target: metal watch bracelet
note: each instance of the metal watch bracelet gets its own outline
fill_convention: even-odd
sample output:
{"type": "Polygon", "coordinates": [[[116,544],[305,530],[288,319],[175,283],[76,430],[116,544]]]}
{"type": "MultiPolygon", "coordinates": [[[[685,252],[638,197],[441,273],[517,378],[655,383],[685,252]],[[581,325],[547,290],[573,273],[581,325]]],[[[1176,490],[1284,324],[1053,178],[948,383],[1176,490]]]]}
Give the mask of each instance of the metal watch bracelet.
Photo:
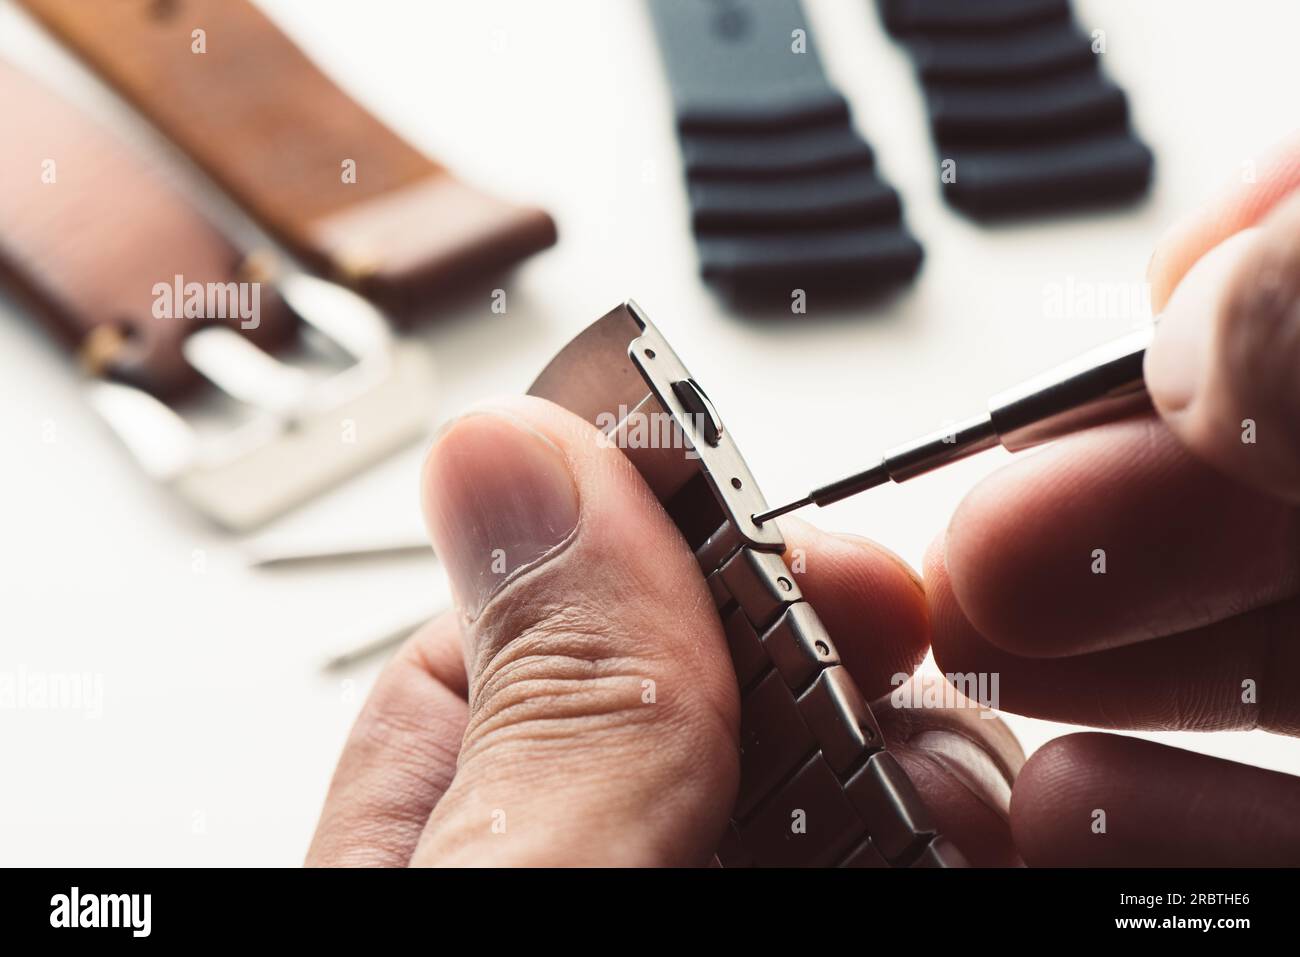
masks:
{"type": "Polygon", "coordinates": [[[757,526],[751,518],[767,504],[707,396],[639,308],[629,300],[592,324],[554,358],[530,389],[594,423],[629,456],[692,547],[720,614],[741,694],[739,797],[716,855],[722,866],[965,866],[961,851],[937,832],[926,806],[902,767],[887,749],[873,714],[838,657],[834,644],[782,558],[785,545],[774,523],[757,526]]]}

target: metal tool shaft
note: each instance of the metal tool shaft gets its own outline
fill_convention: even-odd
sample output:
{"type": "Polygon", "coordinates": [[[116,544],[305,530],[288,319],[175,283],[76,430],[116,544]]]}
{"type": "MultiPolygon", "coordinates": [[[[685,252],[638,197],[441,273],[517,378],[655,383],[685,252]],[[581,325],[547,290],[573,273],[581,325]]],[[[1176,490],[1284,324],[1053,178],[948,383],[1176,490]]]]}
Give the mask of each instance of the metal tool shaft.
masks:
{"type": "Polygon", "coordinates": [[[809,505],[824,506],[885,483],[904,481],[998,445],[1015,452],[1097,425],[1127,417],[1150,406],[1143,378],[1143,360],[1155,326],[1148,326],[1088,352],[991,398],[987,414],[972,418],[891,449],[872,467],[813,490],[800,500],[754,515],[757,524],[809,505]]]}

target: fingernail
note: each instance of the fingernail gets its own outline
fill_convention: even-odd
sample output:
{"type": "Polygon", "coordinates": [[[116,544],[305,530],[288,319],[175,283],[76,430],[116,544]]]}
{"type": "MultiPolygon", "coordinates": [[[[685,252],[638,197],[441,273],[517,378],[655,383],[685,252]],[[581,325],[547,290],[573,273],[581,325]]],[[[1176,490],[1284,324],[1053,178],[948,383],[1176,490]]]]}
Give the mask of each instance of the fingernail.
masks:
{"type": "Polygon", "coordinates": [[[1245,230],[1229,238],[1203,256],[1178,283],[1157,321],[1156,330],[1145,360],[1144,377],[1155,405],[1162,414],[1178,414],[1188,409],[1209,378],[1215,345],[1214,339],[1224,298],[1246,255],[1256,246],[1257,230],[1245,230]]]}
{"type": "Polygon", "coordinates": [[[458,607],[467,618],[476,618],[495,594],[509,582],[546,560],[573,536],[579,517],[579,493],[563,453],[552,441],[519,420],[492,411],[473,412],[449,425],[433,444],[424,472],[425,515],[435,550],[447,570],[458,607]]]}
{"type": "Polygon", "coordinates": [[[1180,412],[1190,406],[1204,375],[1210,349],[1211,323],[1200,321],[1198,316],[1177,314],[1168,310],[1160,319],[1145,360],[1144,373],[1148,388],[1159,409],[1166,413],[1180,412]]]}

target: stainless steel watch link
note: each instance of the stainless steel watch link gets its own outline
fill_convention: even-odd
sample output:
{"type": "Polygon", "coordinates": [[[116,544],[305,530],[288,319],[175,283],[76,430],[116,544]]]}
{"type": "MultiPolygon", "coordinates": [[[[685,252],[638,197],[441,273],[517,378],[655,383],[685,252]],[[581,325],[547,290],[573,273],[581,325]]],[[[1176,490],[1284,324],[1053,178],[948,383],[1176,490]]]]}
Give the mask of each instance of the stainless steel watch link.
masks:
{"type": "Polygon", "coordinates": [[[785,544],[773,522],[756,526],[751,517],[768,506],[709,398],[657,330],[630,300],[596,321],[560,352],[535,381],[529,393],[550,399],[593,422],[629,456],[692,547],[720,614],[741,694],[741,781],[732,819],[716,853],[722,866],[965,866],[961,852],[937,832],[926,807],[904,770],[887,749],[873,714],[838,657],[834,644],[782,558],[785,544]]]}

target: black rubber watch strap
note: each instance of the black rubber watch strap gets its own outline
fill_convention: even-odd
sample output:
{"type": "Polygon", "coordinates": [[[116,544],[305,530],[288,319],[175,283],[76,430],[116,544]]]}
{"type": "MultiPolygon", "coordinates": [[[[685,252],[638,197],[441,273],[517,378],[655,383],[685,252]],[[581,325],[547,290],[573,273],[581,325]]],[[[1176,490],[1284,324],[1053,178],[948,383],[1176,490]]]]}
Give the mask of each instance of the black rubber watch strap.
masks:
{"type": "Polygon", "coordinates": [[[921,246],[907,233],[891,226],[868,228],[828,228],[805,233],[741,232],[701,236],[698,241],[702,272],[706,277],[752,291],[767,289],[776,290],[812,285],[822,278],[833,287],[844,276],[857,272],[859,282],[867,287],[887,284],[901,276],[914,274],[923,256],[921,246]]]}
{"type": "Polygon", "coordinates": [[[1065,20],[994,35],[920,35],[907,38],[915,68],[923,81],[983,81],[1033,79],[1071,70],[1086,69],[1095,59],[1090,38],[1077,29],[1072,22],[1065,20]]]}
{"type": "Polygon", "coordinates": [[[1019,28],[1044,21],[1058,20],[1069,16],[1069,0],[880,0],[883,17],[890,30],[896,32],[969,33],[979,31],[995,31],[1019,28]]]}
{"type": "Polygon", "coordinates": [[[902,209],[897,193],[868,170],[850,169],[823,173],[816,176],[776,181],[757,189],[751,184],[734,180],[692,182],[689,190],[695,227],[698,231],[757,228],[790,229],[844,225],[869,225],[876,221],[897,219],[902,209]]]}
{"type": "Polygon", "coordinates": [[[826,77],[811,36],[805,53],[793,54],[791,30],[807,26],[797,0],[651,0],[649,5],[668,73],[679,130],[688,131],[782,130],[848,120],[847,104],[826,77]]]}
{"type": "Polygon", "coordinates": [[[847,104],[825,75],[805,13],[798,0],[648,0],[672,92],[703,276],[727,291],[740,295],[793,290],[868,291],[910,280],[920,265],[922,251],[903,226],[897,193],[876,174],[872,150],[851,127],[847,104]]]}
{"type": "Polygon", "coordinates": [[[1073,195],[1076,201],[1084,205],[1099,204],[1119,197],[1140,195],[1149,185],[1153,160],[1149,148],[1125,132],[1102,137],[1095,136],[1029,149],[957,149],[951,153],[961,175],[944,189],[949,203],[974,215],[992,217],[1021,211],[1049,208],[1061,204],[1063,190],[1073,195]]]}
{"type": "Polygon", "coordinates": [[[972,215],[986,218],[1120,202],[1139,196],[1149,187],[1153,163],[1151,151],[1130,131],[1128,103],[1122,90],[1102,74],[1092,40],[1074,24],[1068,0],[877,0],[886,25],[908,48],[924,88],[933,137],[939,154],[942,189],[950,204],[972,215]]]}
{"type": "Polygon", "coordinates": [[[692,183],[735,177],[744,180],[768,177],[778,178],[792,174],[812,173],[848,168],[860,171],[873,169],[874,155],[869,145],[845,123],[804,129],[758,133],[683,133],[680,142],[688,180],[692,183]]]}
{"type": "Polygon", "coordinates": [[[1001,146],[1049,141],[1081,130],[1122,128],[1127,121],[1127,101],[1123,91],[1094,71],[1068,73],[1028,83],[985,85],[969,82],[929,84],[927,91],[931,127],[936,140],[947,145],[971,144],[1001,146]]]}

